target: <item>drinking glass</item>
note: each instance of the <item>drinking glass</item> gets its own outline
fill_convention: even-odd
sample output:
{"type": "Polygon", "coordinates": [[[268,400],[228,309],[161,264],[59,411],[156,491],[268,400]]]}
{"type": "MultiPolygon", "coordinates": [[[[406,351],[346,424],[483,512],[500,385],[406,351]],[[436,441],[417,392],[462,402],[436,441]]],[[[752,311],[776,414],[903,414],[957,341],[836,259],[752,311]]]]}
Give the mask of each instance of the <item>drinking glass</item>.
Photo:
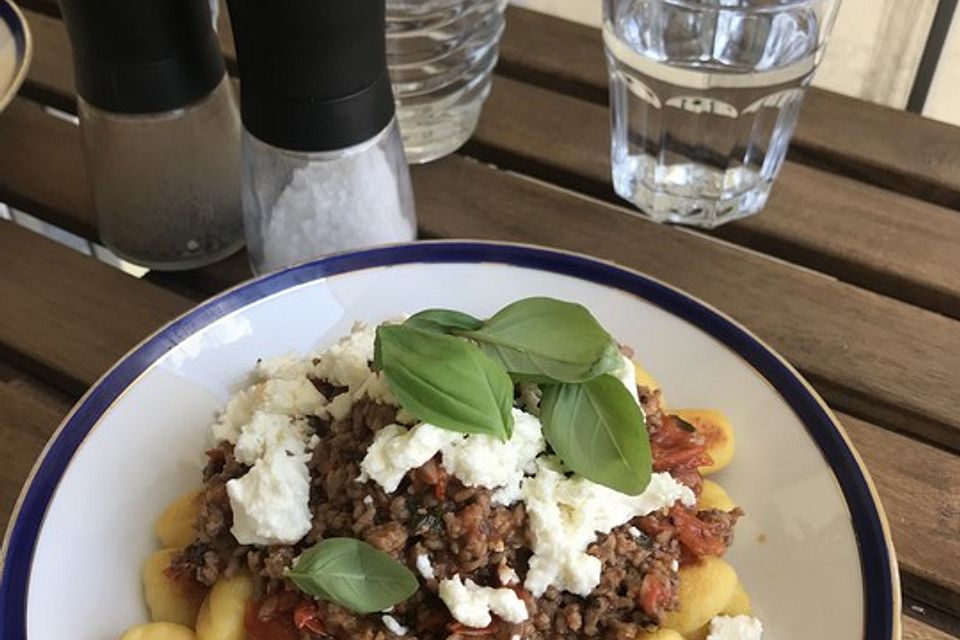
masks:
{"type": "Polygon", "coordinates": [[[610,83],[612,177],[615,191],[653,220],[710,228],[761,211],[783,162],[805,92],[821,59],[840,0],[604,0],[603,36],[610,83]]]}

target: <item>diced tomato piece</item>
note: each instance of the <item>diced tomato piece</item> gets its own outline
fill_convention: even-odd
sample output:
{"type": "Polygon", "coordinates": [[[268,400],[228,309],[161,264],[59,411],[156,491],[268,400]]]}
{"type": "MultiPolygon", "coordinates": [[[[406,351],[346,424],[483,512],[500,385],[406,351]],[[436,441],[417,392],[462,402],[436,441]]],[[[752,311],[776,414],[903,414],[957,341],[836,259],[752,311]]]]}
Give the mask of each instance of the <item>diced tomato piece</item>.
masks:
{"type": "Polygon", "coordinates": [[[646,574],[642,580],[639,596],[639,603],[644,612],[653,619],[659,620],[661,613],[669,598],[669,591],[667,587],[658,576],[651,574],[646,574]]]}
{"type": "Polygon", "coordinates": [[[262,602],[251,600],[247,605],[245,612],[244,625],[250,640],[299,640],[300,634],[294,625],[293,616],[288,614],[276,616],[266,620],[261,619],[259,615],[262,602]]]}
{"type": "Polygon", "coordinates": [[[717,556],[722,555],[726,549],[726,545],[722,536],[718,534],[710,524],[701,520],[696,514],[676,505],[670,512],[670,516],[677,530],[677,535],[681,543],[697,556],[704,556],[708,555],[717,556]]]}

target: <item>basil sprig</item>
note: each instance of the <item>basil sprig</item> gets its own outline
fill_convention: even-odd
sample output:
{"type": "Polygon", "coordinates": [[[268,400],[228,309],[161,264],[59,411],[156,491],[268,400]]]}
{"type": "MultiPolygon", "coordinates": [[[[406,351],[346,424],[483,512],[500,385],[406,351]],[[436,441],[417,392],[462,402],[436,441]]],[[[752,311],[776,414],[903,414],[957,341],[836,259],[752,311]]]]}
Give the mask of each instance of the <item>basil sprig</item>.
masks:
{"type": "Polygon", "coordinates": [[[404,325],[381,325],[377,331],[379,365],[401,406],[419,419],[445,429],[464,433],[489,435],[503,439],[511,437],[513,423],[512,412],[513,384],[506,372],[478,348],[464,340],[453,336],[443,335],[404,325]]]}
{"type": "Polygon", "coordinates": [[[517,301],[503,308],[476,330],[453,332],[476,341],[487,354],[501,362],[514,379],[538,382],[583,382],[616,369],[621,363],[620,352],[612,338],[587,309],[581,305],[545,297],[532,297],[517,301]]]}
{"type": "Polygon", "coordinates": [[[617,344],[587,309],[581,305],[545,297],[530,297],[510,304],[485,321],[459,311],[432,308],[413,315],[402,325],[381,325],[377,331],[375,366],[381,369],[403,408],[419,419],[453,431],[509,438],[512,432],[513,382],[534,381],[543,387],[541,414],[546,440],[569,468],[590,480],[628,494],[638,494],[646,488],[653,470],[643,413],[621,383],[609,374],[623,365],[617,344]]]}
{"type": "Polygon", "coordinates": [[[349,538],[329,538],[303,552],[294,566],[286,574],[301,591],[313,597],[336,603],[355,612],[363,614],[382,611],[409,598],[418,588],[418,580],[410,570],[387,554],[360,540],[349,538]]]}
{"type": "Polygon", "coordinates": [[[643,413],[623,384],[611,375],[602,375],[584,383],[544,385],[541,412],[545,437],[566,467],[590,480],[629,495],[638,495],[647,487],[652,473],[650,446],[643,413]]]}

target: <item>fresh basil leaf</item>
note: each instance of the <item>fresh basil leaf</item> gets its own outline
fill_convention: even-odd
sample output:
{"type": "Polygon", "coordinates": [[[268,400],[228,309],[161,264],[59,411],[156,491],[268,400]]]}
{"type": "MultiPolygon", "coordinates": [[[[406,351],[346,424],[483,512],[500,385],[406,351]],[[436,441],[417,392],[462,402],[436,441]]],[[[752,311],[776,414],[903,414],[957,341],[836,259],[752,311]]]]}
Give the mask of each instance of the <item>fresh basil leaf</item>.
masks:
{"type": "Polygon", "coordinates": [[[512,415],[513,384],[505,370],[474,345],[463,339],[400,325],[382,325],[377,329],[382,370],[400,405],[418,419],[442,428],[463,433],[483,434],[507,440],[512,433],[513,420],[512,415]]]}
{"type": "Polygon", "coordinates": [[[483,321],[460,311],[444,309],[428,309],[415,314],[403,322],[406,326],[439,333],[451,333],[455,330],[466,331],[472,331],[480,329],[483,325],[483,321]]]}
{"type": "Polygon", "coordinates": [[[605,374],[583,383],[544,385],[541,412],[545,438],[567,467],[587,479],[629,495],[639,495],[647,487],[652,473],[651,451],[643,413],[623,384],[611,375],[605,374]]]}
{"type": "Polygon", "coordinates": [[[469,331],[456,330],[458,334],[476,340],[488,355],[502,363],[515,379],[539,382],[581,382],[616,369],[621,364],[616,345],[610,336],[584,306],[547,297],[533,297],[517,301],[505,307],[484,323],[481,329],[469,331]]]}
{"type": "Polygon", "coordinates": [[[358,539],[348,538],[329,538],[304,551],[287,575],[301,591],[314,597],[333,602],[360,614],[382,611],[409,598],[419,588],[418,580],[410,570],[387,554],[358,539]]]}

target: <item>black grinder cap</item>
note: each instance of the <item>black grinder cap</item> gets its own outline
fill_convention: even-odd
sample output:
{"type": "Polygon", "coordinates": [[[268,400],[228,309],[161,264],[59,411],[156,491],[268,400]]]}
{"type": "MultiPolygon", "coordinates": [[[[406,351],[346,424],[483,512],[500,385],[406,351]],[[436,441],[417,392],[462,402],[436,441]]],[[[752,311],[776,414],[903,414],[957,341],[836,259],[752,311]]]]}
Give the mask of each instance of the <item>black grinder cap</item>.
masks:
{"type": "Polygon", "coordinates": [[[207,95],[224,77],[224,64],[217,37],[212,27],[210,9],[207,0],[59,0],[73,47],[77,92],[84,100],[104,110],[123,113],[149,113],[166,111],[182,107],[207,95]]]}
{"type": "Polygon", "coordinates": [[[315,152],[342,149],[370,139],[387,126],[394,115],[394,106],[386,64],[385,43],[385,0],[228,0],[241,78],[241,113],[244,126],[253,136],[273,146],[296,151],[315,152]]]}

